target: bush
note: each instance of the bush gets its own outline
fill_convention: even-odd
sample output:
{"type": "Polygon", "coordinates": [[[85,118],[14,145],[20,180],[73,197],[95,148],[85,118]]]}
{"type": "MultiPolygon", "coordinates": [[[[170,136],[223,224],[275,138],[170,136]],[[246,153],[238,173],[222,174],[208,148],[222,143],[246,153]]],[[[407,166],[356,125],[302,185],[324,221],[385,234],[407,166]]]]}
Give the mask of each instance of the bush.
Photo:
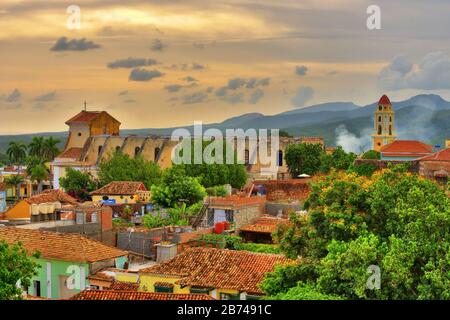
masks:
{"type": "Polygon", "coordinates": [[[225,187],[221,185],[222,186],[218,186],[206,188],[206,193],[210,196],[214,196],[223,197],[227,196],[228,193],[226,188],[225,187]]]}
{"type": "Polygon", "coordinates": [[[244,250],[259,253],[279,254],[282,252],[280,248],[276,245],[267,244],[251,243],[240,243],[235,246],[236,251],[237,250],[244,250]]]}

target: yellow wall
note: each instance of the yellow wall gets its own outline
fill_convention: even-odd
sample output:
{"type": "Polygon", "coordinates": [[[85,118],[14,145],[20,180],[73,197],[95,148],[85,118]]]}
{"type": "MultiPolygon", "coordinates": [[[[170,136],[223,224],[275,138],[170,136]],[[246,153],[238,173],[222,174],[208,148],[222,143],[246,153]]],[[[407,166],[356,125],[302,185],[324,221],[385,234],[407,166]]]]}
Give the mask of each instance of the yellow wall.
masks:
{"type": "MultiPolygon", "coordinates": [[[[119,204],[134,204],[139,200],[139,196],[138,195],[134,195],[132,200],[129,195],[126,196],[124,195],[122,200],[121,197],[117,195],[108,195],[109,200],[113,200],[112,199],[116,200],[116,203],[119,204]]],[[[93,195],[92,198],[93,202],[102,202],[103,200],[103,195],[93,195]]]]}
{"type": "Polygon", "coordinates": [[[135,274],[125,273],[116,273],[115,276],[116,280],[119,281],[125,282],[136,283],[139,281],[139,275],[135,274]]]}
{"type": "Polygon", "coordinates": [[[31,217],[30,206],[26,201],[23,200],[19,202],[5,213],[6,219],[12,219],[29,218],[31,217]]]}

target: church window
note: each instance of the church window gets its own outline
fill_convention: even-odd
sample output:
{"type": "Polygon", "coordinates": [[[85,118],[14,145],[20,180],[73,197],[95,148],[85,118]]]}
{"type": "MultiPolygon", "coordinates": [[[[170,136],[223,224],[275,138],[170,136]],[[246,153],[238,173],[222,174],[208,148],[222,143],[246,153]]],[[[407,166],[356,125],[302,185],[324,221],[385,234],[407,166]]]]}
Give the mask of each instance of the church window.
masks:
{"type": "Polygon", "coordinates": [[[380,104],[379,108],[380,112],[382,110],[382,106],[380,104]]]}
{"type": "Polygon", "coordinates": [[[135,150],[135,157],[138,156],[139,152],[140,152],[140,148],[138,147],[136,147],[135,150]]]}
{"type": "Polygon", "coordinates": [[[392,127],[390,124],[389,129],[389,135],[392,135],[392,127]]]}
{"type": "Polygon", "coordinates": [[[154,153],[154,157],[155,161],[157,160],[160,152],[160,148],[156,147],[158,148],[155,148],[154,153]]]}
{"type": "Polygon", "coordinates": [[[380,136],[382,132],[382,128],[380,124],[378,127],[378,133],[380,136]]]}
{"type": "Polygon", "coordinates": [[[99,156],[102,150],[102,146],[98,146],[98,152],[99,156]]]}
{"type": "Polygon", "coordinates": [[[82,133],[80,132],[79,131],[78,136],[81,137],[82,133]]]}
{"type": "Polygon", "coordinates": [[[382,121],[382,117],[380,115],[378,118],[378,122],[381,122],[382,121]]]}

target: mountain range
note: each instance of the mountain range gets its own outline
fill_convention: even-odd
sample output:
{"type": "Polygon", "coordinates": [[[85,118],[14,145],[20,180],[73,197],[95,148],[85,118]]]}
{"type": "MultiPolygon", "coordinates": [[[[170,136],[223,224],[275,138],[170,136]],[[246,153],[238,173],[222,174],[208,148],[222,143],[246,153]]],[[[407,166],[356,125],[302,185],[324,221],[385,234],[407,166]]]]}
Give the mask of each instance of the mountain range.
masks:
{"type": "MultiPolygon", "coordinates": [[[[373,126],[373,116],[377,103],[373,103],[365,106],[359,106],[351,102],[330,102],[293,110],[274,115],[264,115],[260,113],[250,113],[230,118],[220,123],[215,123],[204,125],[204,130],[214,127],[221,130],[241,128],[246,129],[250,128],[261,129],[282,129],[295,136],[319,136],[324,137],[327,146],[341,145],[349,151],[360,152],[370,149],[373,126]]],[[[398,139],[417,139],[433,145],[442,145],[445,139],[450,138],[450,102],[437,95],[431,94],[427,95],[421,94],[410,98],[406,100],[392,103],[395,114],[395,122],[398,139]]],[[[27,143],[35,136],[53,136],[62,140],[61,147],[67,136],[67,132],[58,132],[56,133],[44,133],[17,135],[8,135],[0,136],[0,153],[5,153],[9,141],[21,140],[27,143]]],[[[175,128],[157,129],[153,128],[135,129],[127,129],[121,130],[121,134],[147,135],[151,134],[170,135],[175,128]]],[[[191,131],[193,126],[187,126],[183,127],[191,131]]]]}

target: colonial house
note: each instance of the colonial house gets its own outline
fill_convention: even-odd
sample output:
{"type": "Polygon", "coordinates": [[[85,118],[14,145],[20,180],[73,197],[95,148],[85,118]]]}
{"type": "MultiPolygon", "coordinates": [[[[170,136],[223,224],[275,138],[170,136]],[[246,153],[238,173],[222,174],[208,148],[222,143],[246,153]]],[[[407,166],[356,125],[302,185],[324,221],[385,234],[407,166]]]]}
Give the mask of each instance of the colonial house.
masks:
{"type": "Polygon", "coordinates": [[[235,229],[238,229],[245,225],[252,223],[263,214],[266,200],[264,196],[259,196],[245,197],[237,195],[232,195],[225,197],[210,197],[208,200],[208,209],[202,226],[211,227],[220,222],[226,221],[232,223],[235,229]]]}
{"type": "Polygon", "coordinates": [[[390,161],[411,161],[416,160],[423,157],[431,155],[433,152],[433,147],[424,143],[420,141],[414,140],[396,140],[382,147],[380,152],[381,154],[381,160],[390,161]]]}
{"type": "Polygon", "coordinates": [[[72,233],[66,234],[36,230],[32,230],[10,227],[0,227],[0,241],[5,241],[11,245],[21,242],[27,253],[39,266],[37,270],[37,275],[32,278],[32,285],[28,288],[23,288],[26,293],[33,296],[49,298],[68,298],[82,291],[89,286],[88,277],[102,268],[109,267],[123,268],[128,259],[128,252],[112,247],[107,246],[97,241],[72,233]],[[35,252],[39,252],[39,258],[33,257],[35,252]]]}
{"type": "Polygon", "coordinates": [[[72,297],[70,300],[213,300],[213,298],[205,294],[172,294],[166,293],[144,292],[131,291],[115,290],[86,290],[72,297]]]}
{"type": "Polygon", "coordinates": [[[276,265],[289,263],[288,259],[282,255],[256,253],[244,251],[196,247],[188,249],[169,261],[139,271],[140,279],[140,290],[151,292],[184,293],[206,293],[215,299],[226,300],[241,300],[260,299],[264,294],[258,285],[263,279],[266,273],[273,272],[276,265]]]}
{"type": "Polygon", "coordinates": [[[114,181],[97,190],[91,192],[92,198],[93,203],[120,204],[134,204],[138,202],[150,202],[150,193],[142,182],[124,181],[114,181]]]}
{"type": "Polygon", "coordinates": [[[439,181],[446,182],[450,179],[450,148],[447,148],[428,156],[423,157],[419,159],[419,171],[420,175],[430,179],[435,179],[439,181]]]}
{"type": "Polygon", "coordinates": [[[77,200],[60,190],[53,190],[49,189],[42,192],[42,193],[20,201],[4,213],[4,219],[9,220],[33,222],[53,220],[57,220],[57,212],[61,210],[64,205],[72,205],[77,203],[77,200]]]}
{"type": "Polygon", "coordinates": [[[251,224],[244,226],[239,229],[239,233],[242,238],[247,242],[260,243],[264,243],[269,244],[273,243],[272,234],[277,231],[279,226],[290,226],[291,224],[290,220],[288,219],[281,218],[268,215],[264,215],[251,224]]]}

